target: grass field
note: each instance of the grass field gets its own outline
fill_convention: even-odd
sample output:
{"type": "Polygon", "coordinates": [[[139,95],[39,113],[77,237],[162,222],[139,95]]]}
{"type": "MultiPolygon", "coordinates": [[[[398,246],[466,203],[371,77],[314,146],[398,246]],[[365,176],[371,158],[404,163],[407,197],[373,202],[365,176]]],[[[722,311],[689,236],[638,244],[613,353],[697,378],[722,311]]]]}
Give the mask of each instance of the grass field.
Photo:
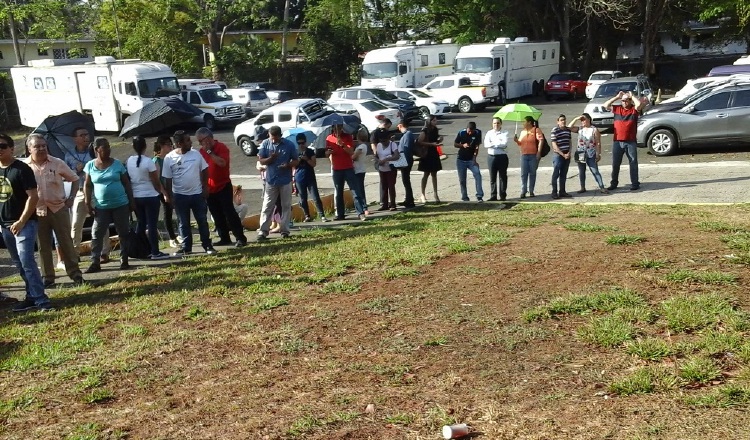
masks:
{"type": "Polygon", "coordinates": [[[0,311],[0,437],[10,439],[403,439],[438,439],[443,424],[468,423],[479,439],[750,439],[750,297],[750,206],[630,206],[534,204],[457,206],[441,204],[379,220],[338,227],[305,229],[288,240],[277,239],[208,257],[195,257],[173,265],[134,271],[108,283],[49,291],[58,309],[50,313],[12,314],[8,308],[0,311]]]}

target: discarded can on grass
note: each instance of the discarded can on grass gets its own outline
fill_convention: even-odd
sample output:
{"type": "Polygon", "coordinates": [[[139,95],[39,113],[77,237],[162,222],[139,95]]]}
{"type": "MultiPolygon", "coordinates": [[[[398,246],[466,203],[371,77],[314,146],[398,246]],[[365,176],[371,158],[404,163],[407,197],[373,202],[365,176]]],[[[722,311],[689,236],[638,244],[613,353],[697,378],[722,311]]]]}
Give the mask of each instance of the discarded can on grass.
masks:
{"type": "Polygon", "coordinates": [[[447,425],[443,426],[442,431],[444,439],[455,439],[463,437],[469,434],[469,426],[466,424],[456,424],[452,425],[447,425]]]}

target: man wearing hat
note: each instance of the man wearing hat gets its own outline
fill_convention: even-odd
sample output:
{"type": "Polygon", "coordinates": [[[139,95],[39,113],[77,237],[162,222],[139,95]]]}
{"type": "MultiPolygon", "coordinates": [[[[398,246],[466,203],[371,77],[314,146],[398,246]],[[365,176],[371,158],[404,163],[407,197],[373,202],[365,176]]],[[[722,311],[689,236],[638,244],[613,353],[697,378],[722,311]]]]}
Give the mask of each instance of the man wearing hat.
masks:
{"type": "Polygon", "coordinates": [[[617,188],[619,183],[618,179],[620,166],[622,162],[623,154],[627,155],[629,162],[631,185],[629,190],[634,191],[639,189],[640,185],[638,173],[637,146],[636,142],[637,122],[643,102],[633,97],[633,92],[620,91],[617,95],[606,101],[603,105],[607,111],[612,111],[614,116],[613,156],[611,185],[606,189],[611,191],[617,188]],[[621,99],[622,105],[613,107],[613,102],[621,99]]]}

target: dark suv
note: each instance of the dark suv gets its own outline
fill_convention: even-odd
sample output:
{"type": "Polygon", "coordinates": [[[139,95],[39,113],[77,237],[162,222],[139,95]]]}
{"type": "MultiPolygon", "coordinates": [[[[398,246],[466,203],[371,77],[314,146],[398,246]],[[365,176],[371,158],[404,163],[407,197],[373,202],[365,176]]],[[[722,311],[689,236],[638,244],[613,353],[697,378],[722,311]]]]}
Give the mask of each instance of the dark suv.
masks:
{"type": "MultiPolygon", "coordinates": [[[[419,109],[412,100],[400,98],[393,94],[384,90],[375,88],[369,88],[352,87],[338,89],[332,93],[328,101],[355,100],[374,100],[380,102],[389,107],[399,109],[403,118],[409,121],[420,118],[419,109]]],[[[398,121],[392,121],[395,125],[398,121]]]]}
{"type": "Polygon", "coordinates": [[[699,98],[677,109],[644,115],[638,120],[637,143],[639,147],[647,147],[655,156],[663,156],[675,153],[678,148],[687,146],[710,145],[729,146],[750,144],[750,82],[742,82],[722,85],[714,88],[699,98]]]}

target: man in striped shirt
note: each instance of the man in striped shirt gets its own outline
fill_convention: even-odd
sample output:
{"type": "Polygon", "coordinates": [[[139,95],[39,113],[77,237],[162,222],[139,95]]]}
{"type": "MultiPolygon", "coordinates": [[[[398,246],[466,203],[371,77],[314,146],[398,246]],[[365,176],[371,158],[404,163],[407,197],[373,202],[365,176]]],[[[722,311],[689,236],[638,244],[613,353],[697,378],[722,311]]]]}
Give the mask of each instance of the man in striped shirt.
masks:
{"type": "Polygon", "coordinates": [[[552,144],[553,158],[552,191],[552,199],[567,198],[573,198],[570,194],[566,192],[565,187],[571,156],[571,132],[577,132],[579,127],[568,127],[566,124],[566,116],[562,113],[557,120],[557,125],[552,129],[550,139],[552,144]],[[558,190],[558,181],[559,183],[559,193],[558,190]]]}

